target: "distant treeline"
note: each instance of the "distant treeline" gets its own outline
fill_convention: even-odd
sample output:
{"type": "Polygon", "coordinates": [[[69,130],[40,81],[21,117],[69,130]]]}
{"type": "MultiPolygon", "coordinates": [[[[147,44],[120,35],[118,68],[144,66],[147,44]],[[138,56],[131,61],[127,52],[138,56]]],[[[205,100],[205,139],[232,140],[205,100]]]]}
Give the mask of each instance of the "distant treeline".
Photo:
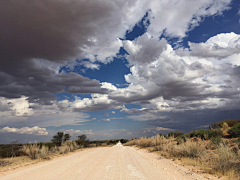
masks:
{"type": "MultiPolygon", "coordinates": [[[[19,156],[23,156],[24,154],[21,150],[24,144],[18,144],[15,142],[16,143],[6,144],[0,144],[0,158],[13,157],[19,156]]],[[[115,139],[113,140],[96,140],[92,141],[88,140],[75,140],[76,143],[84,148],[89,147],[94,144],[96,146],[100,146],[104,144],[109,145],[114,145],[120,141],[121,143],[125,143],[129,141],[128,139],[115,139]]],[[[56,146],[57,145],[53,142],[41,142],[36,144],[41,148],[44,146],[49,148],[50,149],[56,146]]]]}

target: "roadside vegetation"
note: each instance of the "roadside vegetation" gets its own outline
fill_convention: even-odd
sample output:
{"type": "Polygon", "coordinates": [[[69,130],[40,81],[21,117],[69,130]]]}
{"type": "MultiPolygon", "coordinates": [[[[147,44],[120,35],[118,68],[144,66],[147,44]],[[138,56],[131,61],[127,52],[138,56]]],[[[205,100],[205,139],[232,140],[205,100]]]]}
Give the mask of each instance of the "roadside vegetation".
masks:
{"type": "Polygon", "coordinates": [[[42,143],[44,142],[37,143],[39,142],[33,142],[35,143],[30,142],[27,144],[18,144],[17,141],[14,141],[9,144],[0,144],[0,171],[4,169],[8,169],[8,167],[16,167],[23,166],[41,161],[45,160],[49,160],[55,157],[60,156],[66,154],[86,148],[110,146],[116,145],[115,144],[120,141],[125,144],[128,140],[123,139],[109,140],[100,140],[92,141],[88,140],[86,135],[83,134],[79,136],[77,136],[78,140],[70,141],[71,136],[62,132],[58,132],[57,134],[53,136],[51,142],[42,143]]]}
{"type": "Polygon", "coordinates": [[[232,178],[236,177],[240,177],[240,120],[227,120],[220,122],[216,123],[209,126],[209,130],[205,129],[194,130],[189,133],[183,133],[178,131],[174,132],[170,132],[166,135],[159,134],[155,136],[150,138],[142,137],[141,138],[132,140],[124,144],[126,146],[137,146],[141,148],[145,148],[151,152],[155,152],[167,158],[175,160],[179,160],[190,165],[197,166],[201,168],[203,172],[214,174],[220,176],[227,176],[232,178]]]}

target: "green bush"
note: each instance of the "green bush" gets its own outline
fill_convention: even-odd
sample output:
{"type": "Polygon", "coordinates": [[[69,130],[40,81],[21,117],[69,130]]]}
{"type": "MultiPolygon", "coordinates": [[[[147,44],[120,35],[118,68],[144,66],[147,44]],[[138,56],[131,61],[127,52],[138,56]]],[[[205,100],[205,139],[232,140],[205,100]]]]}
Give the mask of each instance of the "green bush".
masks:
{"type": "Polygon", "coordinates": [[[0,145],[0,158],[4,158],[18,156],[24,155],[23,154],[20,150],[22,146],[21,144],[16,144],[18,145],[14,146],[10,144],[3,144],[5,145],[0,145]]]}
{"type": "Polygon", "coordinates": [[[216,136],[216,134],[211,130],[201,129],[199,130],[191,131],[190,133],[190,137],[200,137],[202,139],[207,139],[205,137],[207,136],[209,139],[216,136]]]}
{"type": "Polygon", "coordinates": [[[237,124],[240,123],[240,120],[233,120],[229,119],[231,120],[220,121],[222,122],[217,122],[211,125],[212,128],[214,129],[218,128],[222,128],[223,127],[223,123],[226,122],[230,128],[231,127],[232,127],[237,124]]]}
{"type": "Polygon", "coordinates": [[[175,138],[181,135],[183,135],[183,133],[179,131],[174,131],[176,132],[170,132],[168,133],[168,137],[174,136],[173,137],[175,138]]]}
{"type": "Polygon", "coordinates": [[[176,138],[176,140],[178,143],[179,144],[183,143],[181,142],[186,142],[186,140],[190,138],[189,134],[183,134],[181,135],[176,138]]]}
{"type": "Polygon", "coordinates": [[[41,142],[40,143],[36,143],[40,146],[41,149],[43,145],[44,146],[45,146],[49,148],[50,149],[53,147],[55,147],[55,144],[52,142],[44,142],[46,143],[41,142]]]}
{"type": "Polygon", "coordinates": [[[238,141],[240,144],[240,138],[239,136],[238,141]]]}
{"type": "Polygon", "coordinates": [[[220,136],[218,136],[211,138],[211,140],[212,144],[217,145],[218,145],[223,142],[220,136]]]}
{"type": "Polygon", "coordinates": [[[119,141],[123,144],[128,142],[128,139],[122,139],[119,141]]]}
{"type": "Polygon", "coordinates": [[[240,135],[240,123],[235,125],[226,132],[231,135],[230,136],[230,137],[235,138],[239,137],[240,135]]]}
{"type": "Polygon", "coordinates": [[[76,141],[77,145],[85,146],[86,142],[83,140],[76,140],[75,143],[76,141]]]}
{"type": "Polygon", "coordinates": [[[214,129],[212,130],[213,134],[213,137],[223,137],[223,130],[219,129],[214,129]]]}

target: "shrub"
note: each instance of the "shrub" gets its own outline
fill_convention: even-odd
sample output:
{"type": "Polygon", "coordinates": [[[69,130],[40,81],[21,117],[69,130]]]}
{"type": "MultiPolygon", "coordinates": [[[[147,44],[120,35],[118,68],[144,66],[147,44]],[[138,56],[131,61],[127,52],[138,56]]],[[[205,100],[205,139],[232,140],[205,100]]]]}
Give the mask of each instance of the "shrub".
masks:
{"type": "Polygon", "coordinates": [[[74,150],[80,148],[74,140],[72,143],[74,150]]]}
{"type": "Polygon", "coordinates": [[[22,145],[18,144],[19,145],[15,144],[14,145],[12,144],[4,144],[0,145],[0,159],[1,157],[4,158],[16,156],[21,156],[25,154],[21,151],[22,145]]]}
{"type": "Polygon", "coordinates": [[[122,139],[119,141],[123,144],[129,141],[127,140],[129,139],[122,139]]]}
{"type": "Polygon", "coordinates": [[[131,140],[125,143],[124,146],[131,146],[135,145],[135,139],[134,139],[132,140],[131,140]]]}
{"type": "Polygon", "coordinates": [[[75,143],[76,141],[77,145],[83,146],[84,147],[86,143],[84,140],[76,140],[75,143]]]}
{"type": "Polygon", "coordinates": [[[211,138],[211,140],[212,144],[217,145],[218,145],[223,142],[221,138],[221,137],[218,136],[216,137],[211,138]]]}
{"type": "Polygon", "coordinates": [[[60,154],[67,154],[70,150],[70,149],[69,145],[65,142],[64,141],[61,145],[61,146],[58,147],[58,150],[60,154]]]}
{"type": "Polygon", "coordinates": [[[197,142],[195,142],[191,140],[187,140],[186,142],[176,146],[174,146],[175,151],[174,149],[173,154],[174,156],[178,155],[177,156],[179,155],[180,156],[194,158],[202,156],[204,153],[205,155],[206,150],[205,143],[200,139],[199,138],[197,142]]]}
{"type": "Polygon", "coordinates": [[[145,137],[141,137],[137,142],[137,145],[141,147],[150,147],[151,145],[152,140],[149,138],[149,139],[145,137]]]}
{"type": "Polygon", "coordinates": [[[54,153],[58,151],[58,150],[57,146],[53,146],[55,147],[51,147],[50,150],[53,154],[54,153]]]}
{"type": "Polygon", "coordinates": [[[235,138],[240,136],[240,123],[235,125],[226,132],[231,135],[230,136],[230,137],[235,138]]]}
{"type": "Polygon", "coordinates": [[[21,150],[24,154],[28,156],[32,159],[37,159],[38,157],[39,147],[36,142],[32,144],[30,142],[29,145],[23,145],[22,149],[21,150]]]}
{"type": "Polygon", "coordinates": [[[214,129],[212,130],[213,134],[213,137],[223,137],[223,130],[219,129],[214,129]]]}
{"type": "Polygon", "coordinates": [[[190,136],[189,134],[183,134],[179,136],[176,138],[176,142],[177,140],[178,144],[181,144],[182,142],[186,142],[188,138],[189,140],[190,136]]]}
{"type": "Polygon", "coordinates": [[[229,128],[228,123],[224,122],[222,126],[223,130],[227,130],[229,128]]]}
{"type": "Polygon", "coordinates": [[[44,146],[48,147],[48,149],[52,149],[50,148],[55,147],[55,144],[52,142],[44,142],[46,143],[41,142],[37,144],[40,146],[41,149],[43,145],[44,146]]]}
{"type": "Polygon", "coordinates": [[[168,133],[168,137],[174,136],[173,137],[175,138],[181,135],[183,135],[183,133],[179,131],[174,131],[176,132],[170,132],[168,133]]]}
{"type": "Polygon", "coordinates": [[[48,156],[49,152],[49,148],[48,147],[43,145],[39,151],[39,153],[38,157],[42,158],[46,158],[48,156]]]}
{"type": "Polygon", "coordinates": [[[226,123],[228,123],[226,124],[230,127],[232,127],[237,124],[240,123],[240,120],[224,120],[226,121],[217,122],[211,125],[211,127],[215,129],[216,128],[223,128],[223,124],[226,123]]]}
{"type": "Polygon", "coordinates": [[[234,160],[236,156],[235,154],[226,144],[220,143],[217,149],[217,151],[218,157],[216,158],[211,159],[210,164],[214,170],[219,171],[224,175],[228,175],[228,173],[232,168],[233,170],[233,160],[234,160]]]}
{"type": "Polygon", "coordinates": [[[240,123],[240,120],[226,120],[225,122],[227,123],[229,127],[232,127],[237,124],[240,123]]]}
{"type": "Polygon", "coordinates": [[[98,145],[94,144],[90,144],[89,147],[96,147],[98,145]]]}
{"type": "Polygon", "coordinates": [[[201,139],[205,139],[206,135],[208,139],[209,138],[215,137],[213,136],[215,135],[214,132],[211,130],[201,129],[199,130],[191,131],[190,133],[190,137],[200,137],[201,139]],[[205,134],[205,138],[204,136],[205,134]]]}

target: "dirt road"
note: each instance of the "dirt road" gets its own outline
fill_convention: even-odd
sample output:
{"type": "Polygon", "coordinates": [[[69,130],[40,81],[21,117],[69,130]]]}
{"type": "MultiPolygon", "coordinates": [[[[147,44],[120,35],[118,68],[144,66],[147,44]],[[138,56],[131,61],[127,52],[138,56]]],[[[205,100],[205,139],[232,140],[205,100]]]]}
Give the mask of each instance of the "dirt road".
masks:
{"type": "Polygon", "coordinates": [[[101,147],[73,153],[73,154],[51,161],[38,164],[28,168],[22,169],[4,176],[0,178],[0,180],[53,180],[58,179],[71,180],[75,179],[94,180],[132,180],[136,179],[149,180],[162,180],[205,179],[175,164],[168,160],[159,157],[152,153],[148,153],[144,150],[140,150],[136,148],[126,147],[120,144],[113,147],[101,147]]]}

